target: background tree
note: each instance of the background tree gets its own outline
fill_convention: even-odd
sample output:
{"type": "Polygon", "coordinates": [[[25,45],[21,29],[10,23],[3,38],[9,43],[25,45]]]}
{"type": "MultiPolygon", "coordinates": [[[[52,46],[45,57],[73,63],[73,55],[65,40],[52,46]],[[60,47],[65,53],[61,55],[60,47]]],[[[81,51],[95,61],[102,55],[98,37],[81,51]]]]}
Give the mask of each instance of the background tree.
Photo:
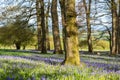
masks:
{"type": "Polygon", "coordinates": [[[65,10],[66,12],[65,7],[65,0],[59,0],[61,11],[62,23],[63,30],[62,31],[63,44],[63,47],[66,54],[66,44],[65,46],[66,40],[65,42],[66,38],[66,23],[65,25],[66,21],[66,14],[65,10]]]}
{"type": "Polygon", "coordinates": [[[112,19],[112,49],[111,54],[113,55],[117,54],[117,5],[115,1],[113,0],[111,0],[111,5],[112,19]]]}
{"type": "Polygon", "coordinates": [[[83,2],[85,10],[86,15],[87,29],[87,38],[88,48],[88,52],[91,52],[92,54],[93,50],[92,43],[91,30],[91,25],[90,20],[91,6],[91,0],[89,0],[89,3],[87,7],[86,0],[83,0],[83,2]]]}
{"type": "Polygon", "coordinates": [[[118,32],[118,54],[120,54],[120,0],[118,0],[119,4],[118,12],[119,10],[118,15],[118,30],[117,28],[118,32]]]}
{"type": "Polygon", "coordinates": [[[36,0],[36,14],[37,18],[36,16],[37,20],[37,37],[38,43],[37,41],[38,46],[38,50],[41,50],[41,46],[42,48],[41,43],[41,38],[42,40],[41,36],[42,38],[41,29],[41,16],[40,18],[41,14],[40,8],[41,10],[39,0],[36,0]]]}
{"type": "Polygon", "coordinates": [[[41,46],[42,50],[41,48],[41,53],[47,53],[46,40],[46,33],[45,20],[45,13],[44,9],[45,11],[44,6],[44,0],[38,0],[40,1],[41,13],[41,17],[40,15],[41,19],[41,23],[42,33],[42,44],[41,42],[42,48],[41,46]]]}
{"type": "Polygon", "coordinates": [[[46,38],[47,50],[50,50],[50,41],[49,28],[49,21],[48,23],[50,15],[49,12],[50,14],[50,9],[51,5],[50,0],[48,0],[46,7],[45,20],[46,32],[46,38]]]}
{"type": "Polygon", "coordinates": [[[32,40],[33,40],[34,32],[34,30],[31,26],[30,28],[27,22],[27,21],[16,20],[14,23],[7,24],[7,26],[3,27],[0,28],[0,34],[1,32],[0,37],[1,35],[0,40],[0,42],[3,44],[7,44],[5,45],[10,44],[15,44],[16,48],[16,49],[20,49],[23,44],[24,44],[25,47],[27,44],[28,43],[32,40]]]}
{"type": "Polygon", "coordinates": [[[8,27],[0,27],[0,44],[3,45],[12,45],[13,43],[9,40],[11,40],[10,37],[10,32],[6,32],[10,30],[9,29],[8,27]],[[6,33],[7,33],[7,34],[6,35],[6,33]]]}
{"type": "Polygon", "coordinates": [[[52,0],[51,12],[52,18],[52,27],[53,33],[54,47],[54,53],[57,54],[62,54],[63,52],[62,53],[62,48],[60,38],[60,36],[58,24],[58,19],[57,6],[57,0],[52,0]]]}

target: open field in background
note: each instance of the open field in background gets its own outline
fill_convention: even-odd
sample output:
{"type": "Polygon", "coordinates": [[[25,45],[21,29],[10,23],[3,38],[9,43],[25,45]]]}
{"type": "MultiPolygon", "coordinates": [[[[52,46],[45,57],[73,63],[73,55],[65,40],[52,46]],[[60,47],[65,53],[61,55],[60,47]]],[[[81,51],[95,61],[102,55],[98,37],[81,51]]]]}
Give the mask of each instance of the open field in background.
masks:
{"type": "Polygon", "coordinates": [[[61,55],[57,54],[52,54],[52,51],[48,51],[48,53],[46,54],[40,54],[40,51],[30,50],[10,50],[6,49],[6,50],[1,49],[0,52],[0,80],[38,80],[120,80],[120,57],[118,56],[111,56],[105,55],[108,53],[102,51],[100,55],[96,54],[90,54],[85,51],[80,51],[81,55],[80,54],[82,65],[83,66],[76,66],[78,67],[72,66],[60,66],[61,63],[64,59],[64,54],[61,55]]]}
{"type": "MultiPolygon", "coordinates": [[[[109,42],[105,40],[96,40],[98,41],[93,41],[93,50],[96,51],[109,51],[109,42]]],[[[86,51],[87,51],[87,44],[86,40],[80,40],[79,43],[79,50],[83,51],[81,50],[86,51]]],[[[30,43],[30,44],[26,46],[26,50],[30,50],[28,49],[32,50],[36,50],[37,49],[37,45],[36,44],[35,45],[36,41],[32,43],[30,43]]],[[[0,49],[15,49],[15,45],[8,46],[6,45],[0,45],[0,49]]],[[[50,36],[50,49],[53,50],[54,50],[54,47],[53,38],[54,37],[50,36]]],[[[63,50],[63,43],[61,43],[62,47],[63,50]]],[[[61,38],[61,42],[63,42],[62,37],[61,38]]],[[[23,47],[20,48],[23,49],[23,47]]]]}

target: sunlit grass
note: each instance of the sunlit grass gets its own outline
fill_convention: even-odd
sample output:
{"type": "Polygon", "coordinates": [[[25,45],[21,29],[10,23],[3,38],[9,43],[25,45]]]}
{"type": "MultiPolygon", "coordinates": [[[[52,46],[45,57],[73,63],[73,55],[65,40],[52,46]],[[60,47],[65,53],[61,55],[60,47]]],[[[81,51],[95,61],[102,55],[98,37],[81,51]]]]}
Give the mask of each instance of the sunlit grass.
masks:
{"type": "Polygon", "coordinates": [[[32,54],[30,53],[18,52],[11,51],[10,53],[10,51],[0,50],[0,55],[6,55],[19,56],[30,56],[32,54]]]}
{"type": "Polygon", "coordinates": [[[84,62],[85,65],[83,67],[77,66],[78,67],[73,66],[69,66],[61,65],[60,64],[64,59],[64,54],[62,55],[48,53],[48,54],[33,53],[27,52],[14,52],[7,50],[0,50],[0,80],[12,80],[10,79],[19,80],[120,80],[120,62],[118,61],[115,63],[116,62],[112,60],[118,60],[118,58],[114,57],[105,56],[93,55],[86,55],[82,53],[81,56],[81,61],[84,62]],[[119,66],[116,66],[117,65],[119,66]],[[109,70],[106,70],[107,69],[109,70]]]}
{"type": "Polygon", "coordinates": [[[1,58],[0,61],[1,65],[0,63],[0,80],[5,80],[9,78],[10,79],[14,78],[16,80],[41,80],[39,79],[44,80],[119,80],[120,78],[119,74],[113,73],[109,73],[109,74],[96,69],[96,70],[91,67],[92,68],[84,67],[67,66],[62,66],[58,65],[54,66],[53,65],[45,64],[44,62],[40,61],[36,61],[24,59],[19,58],[15,60],[11,58],[7,59],[5,58],[1,58]]]}
{"type": "Polygon", "coordinates": [[[28,51],[30,50],[24,51],[20,50],[19,52],[19,50],[15,50],[5,49],[6,50],[2,49],[0,51],[0,55],[4,55],[15,56],[35,56],[48,57],[58,57],[63,58],[64,57],[64,53],[62,56],[62,54],[58,55],[60,54],[53,54],[53,52],[45,53],[44,54],[39,52],[39,51],[34,52],[36,51],[28,51]]]}

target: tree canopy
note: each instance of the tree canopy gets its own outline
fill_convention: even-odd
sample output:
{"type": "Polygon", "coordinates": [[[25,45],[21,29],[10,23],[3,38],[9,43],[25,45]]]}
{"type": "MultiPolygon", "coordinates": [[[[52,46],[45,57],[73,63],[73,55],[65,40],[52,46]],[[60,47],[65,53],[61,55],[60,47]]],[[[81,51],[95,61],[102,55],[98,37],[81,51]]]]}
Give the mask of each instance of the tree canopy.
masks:
{"type": "Polygon", "coordinates": [[[28,25],[28,22],[23,20],[16,20],[15,22],[7,24],[6,26],[2,27],[0,27],[0,43],[6,45],[8,45],[15,44],[16,48],[16,49],[20,49],[20,46],[23,45],[25,46],[26,45],[33,39],[34,33],[34,28],[28,25]]]}

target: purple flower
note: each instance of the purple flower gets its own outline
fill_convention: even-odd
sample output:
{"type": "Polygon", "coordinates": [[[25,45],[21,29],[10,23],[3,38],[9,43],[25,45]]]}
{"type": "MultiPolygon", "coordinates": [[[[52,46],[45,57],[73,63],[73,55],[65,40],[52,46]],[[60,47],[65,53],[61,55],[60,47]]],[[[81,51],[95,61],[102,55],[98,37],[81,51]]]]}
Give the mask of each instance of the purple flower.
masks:
{"type": "Polygon", "coordinates": [[[14,80],[14,78],[7,77],[6,80],[14,80]]]}
{"type": "Polygon", "coordinates": [[[46,78],[44,74],[41,78],[41,80],[46,80],[46,78]]]}

